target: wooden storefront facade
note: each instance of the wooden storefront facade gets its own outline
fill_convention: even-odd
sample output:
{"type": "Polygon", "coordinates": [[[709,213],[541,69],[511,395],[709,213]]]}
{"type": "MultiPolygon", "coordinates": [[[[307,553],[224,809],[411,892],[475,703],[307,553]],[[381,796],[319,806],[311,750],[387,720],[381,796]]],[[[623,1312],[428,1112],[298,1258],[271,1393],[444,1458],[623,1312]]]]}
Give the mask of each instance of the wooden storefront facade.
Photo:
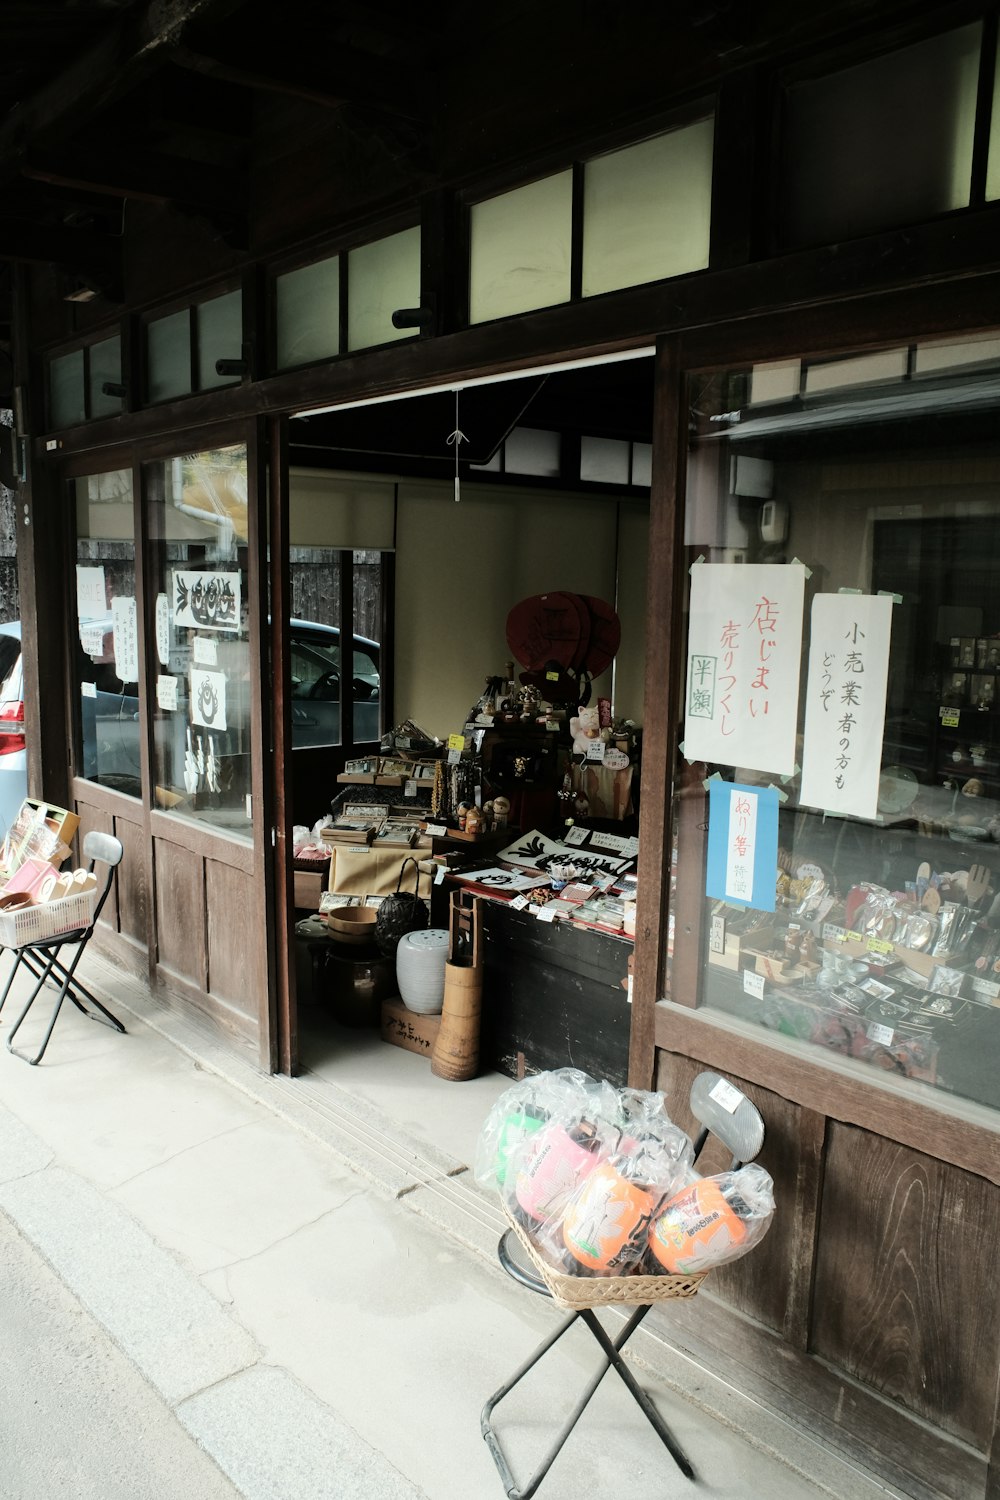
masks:
{"type": "MultiPolygon", "coordinates": [[[[629,38],[615,34],[611,56],[636,74],[608,85],[607,129],[576,98],[610,66],[601,39],[571,6],[556,6],[576,75],[554,77],[555,14],[528,62],[501,26],[483,82],[467,74],[475,34],[442,63],[439,79],[464,130],[431,173],[399,124],[326,131],[303,113],[319,86],[300,40],[301,88],[271,120],[282,150],[256,148],[252,213],[209,234],[193,208],[178,214],[166,189],[124,223],[119,296],[68,304],[59,289],[74,276],[57,255],[25,254],[15,259],[15,425],[26,446],[17,538],[27,683],[37,703],[28,790],[77,808],[82,826],[116,833],[126,847],[103,947],[178,1005],[192,1005],[269,1071],[293,1071],[296,1054],[290,792],[291,712],[288,666],[290,421],[297,414],[655,348],[639,883],[630,1054],[631,1082],[663,1090],[680,1123],[692,1072],[707,1065],[737,1080],[763,1109],[780,1214],[756,1255],[716,1278],[716,1303],[700,1323],[685,1312],[670,1335],[913,1497],[1000,1500],[1000,1297],[990,1251],[1000,1238],[1000,1128],[989,1104],[913,1084],[702,1006],[703,885],[670,879],[674,835],[686,870],[703,857],[706,766],[683,759],[687,574],[693,559],[684,514],[692,391],[706,373],[848,357],[929,340],[978,338],[1000,327],[1000,208],[988,190],[997,7],[829,4],[806,19],[777,4],[751,25],[727,5],[693,7],[699,24],[638,16],[629,38]],[[235,446],[246,448],[246,537],[241,559],[247,606],[248,830],[239,840],[175,817],[153,798],[153,712],[139,722],[140,796],[88,779],[74,759],[79,709],[72,674],[74,543],[69,485],[111,471],[129,471],[134,495],[139,678],[151,691],[156,671],[149,473],[179,455],[235,446]],[[979,25],[980,87],[972,132],[972,191],[961,209],[807,244],[782,238],[782,121],[790,90],[812,78],[979,25]],[[467,289],[472,207],[564,169],[582,183],[583,162],[703,117],[714,117],[710,247],[705,269],[584,296],[575,269],[567,301],[472,323],[467,289]],[[422,330],[407,339],[282,369],[275,345],[276,278],[419,226],[422,330]],[[148,326],[159,317],[237,289],[241,294],[241,369],[231,382],[152,402],[147,381],[148,326]],[[112,337],[122,340],[122,411],[60,426],[50,421],[52,362],[112,337]],[[503,112],[485,99],[504,82],[511,73],[503,112]]],[[[255,86],[247,49],[222,77],[225,89],[255,86]]],[[[177,26],[209,24],[210,5],[175,6],[177,26]]],[[[48,93],[48,132],[69,125],[48,93]]],[[[584,231],[575,207],[571,251],[576,266],[584,231]]]]}

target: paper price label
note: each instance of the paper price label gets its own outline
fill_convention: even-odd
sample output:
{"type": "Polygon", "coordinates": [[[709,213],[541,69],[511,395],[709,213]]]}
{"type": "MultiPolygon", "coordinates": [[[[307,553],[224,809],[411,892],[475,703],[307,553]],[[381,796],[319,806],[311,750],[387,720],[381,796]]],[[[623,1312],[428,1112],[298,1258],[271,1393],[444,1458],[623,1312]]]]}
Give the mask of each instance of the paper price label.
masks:
{"type": "Polygon", "coordinates": [[[442,825],[434,825],[428,824],[425,829],[425,833],[431,837],[444,837],[447,833],[447,828],[442,825]]]}
{"type": "Polygon", "coordinates": [[[80,686],[81,697],[97,698],[97,690],[96,683],[87,681],[81,681],[80,686]]]}
{"type": "Polygon", "coordinates": [[[710,1098],[731,1114],[735,1112],[744,1097],[738,1089],[723,1079],[719,1079],[708,1094],[710,1098]]]}
{"type": "Polygon", "coordinates": [[[887,955],[894,953],[894,945],[890,942],[872,937],[869,937],[866,945],[868,951],[876,954],[887,955]]]}
{"type": "Polygon", "coordinates": [[[511,908],[515,910],[522,910],[528,906],[528,901],[526,897],[522,895],[513,898],[510,903],[511,908]]]}
{"type": "Polygon", "coordinates": [[[743,987],[745,992],[757,998],[763,998],[765,987],[765,976],[746,969],[743,976],[743,987]]]}
{"type": "Polygon", "coordinates": [[[439,866],[435,874],[434,880],[434,884],[438,886],[443,884],[446,872],[446,866],[439,866]]]}
{"type": "Polygon", "coordinates": [[[559,673],[555,671],[547,671],[545,675],[545,681],[559,682],[559,673]]]}
{"type": "Polygon", "coordinates": [[[554,922],[557,914],[555,910],[547,906],[543,906],[536,909],[537,920],[550,923],[554,922]]]}
{"type": "Polygon", "coordinates": [[[605,762],[606,746],[604,741],[600,740],[596,740],[589,743],[586,753],[586,757],[587,761],[598,762],[605,762]]]}
{"type": "Polygon", "coordinates": [[[831,923],[824,923],[822,929],[822,937],[824,941],[845,942],[848,936],[846,929],[835,924],[831,923]]]}
{"type": "Polygon", "coordinates": [[[406,798],[415,797],[418,791],[417,781],[414,779],[407,779],[404,789],[404,795],[406,798]]]}
{"type": "Polygon", "coordinates": [[[465,746],[465,738],[463,734],[451,734],[448,738],[447,744],[449,751],[457,750],[462,751],[465,746]]]}
{"type": "Polygon", "coordinates": [[[887,1046],[892,1043],[894,1035],[892,1028],[874,1022],[868,1029],[866,1034],[868,1039],[882,1045],[887,1046]]]}
{"type": "Polygon", "coordinates": [[[1000,985],[992,981],[980,979],[973,979],[972,984],[972,989],[974,993],[993,999],[1000,997],[1000,985]]]}
{"type": "Polygon", "coordinates": [[[570,845],[577,846],[581,845],[587,842],[589,830],[575,826],[568,829],[564,837],[563,842],[570,845]]]}
{"type": "Polygon", "coordinates": [[[958,728],[960,723],[960,717],[957,712],[941,709],[939,712],[940,720],[943,727],[958,728]]]}
{"type": "Polygon", "coordinates": [[[460,748],[448,749],[447,760],[448,765],[454,765],[460,762],[462,752],[460,748]]]}

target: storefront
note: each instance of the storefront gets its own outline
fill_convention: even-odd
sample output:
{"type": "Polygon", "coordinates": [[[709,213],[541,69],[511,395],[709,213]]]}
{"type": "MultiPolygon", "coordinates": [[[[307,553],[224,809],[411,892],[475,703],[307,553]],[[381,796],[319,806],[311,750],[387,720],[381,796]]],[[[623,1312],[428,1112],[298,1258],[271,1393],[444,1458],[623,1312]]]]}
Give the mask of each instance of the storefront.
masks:
{"type": "MultiPolygon", "coordinates": [[[[514,1029],[496,1052],[515,1068],[558,1065],[559,1028],[580,1054],[664,1091],[681,1124],[691,1074],[707,1064],[738,1080],[761,1106],[781,1213],[761,1251],[716,1279],[716,1303],[672,1321],[670,1336],[912,1494],[996,1497],[998,1299],[987,1248],[1000,1232],[995,1046],[1000,994],[1000,740],[996,733],[1000,338],[997,334],[995,15],[947,14],[905,30],[774,52],[766,111],[747,68],[635,128],[554,156],[518,146],[503,182],[470,166],[447,214],[437,192],[359,227],[310,221],[224,276],[209,256],[185,275],[137,269],[127,317],[94,314],[84,333],[56,329],[43,284],[23,279],[26,334],[18,355],[37,408],[19,549],[23,596],[36,626],[25,652],[41,701],[33,786],[126,843],[106,949],[274,1069],[295,1072],[302,1016],[296,1003],[294,826],[318,818],[365,762],[411,749],[381,735],[409,721],[429,732],[473,762],[481,680],[504,669],[508,612],[550,589],[610,603],[623,626],[613,677],[593,693],[641,730],[634,800],[592,824],[638,837],[634,947],[623,929],[608,960],[571,921],[554,923],[560,948],[524,958],[563,973],[551,993],[572,995],[535,1060],[514,1029]],[[859,145],[830,122],[865,120],[889,92],[911,106],[869,174],[854,170],[859,145]],[[322,631],[353,642],[352,685],[328,694],[322,631]],[[774,201],[763,227],[748,158],[774,201]],[[618,1005],[584,989],[599,971],[618,1005]]],[[[519,833],[565,829],[560,773],[537,821],[526,798],[519,833]]],[[[497,952],[536,942],[532,930],[497,929],[497,952]]],[[[568,717],[530,727],[567,749],[568,717]]],[[[510,962],[496,980],[517,1000],[510,962]]]]}

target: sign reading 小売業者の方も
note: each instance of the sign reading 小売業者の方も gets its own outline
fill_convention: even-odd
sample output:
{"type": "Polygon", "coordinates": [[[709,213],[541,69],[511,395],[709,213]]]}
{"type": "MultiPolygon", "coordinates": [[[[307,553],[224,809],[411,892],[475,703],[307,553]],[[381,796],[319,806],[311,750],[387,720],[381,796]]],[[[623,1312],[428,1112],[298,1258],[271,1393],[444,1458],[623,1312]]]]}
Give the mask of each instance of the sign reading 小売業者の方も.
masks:
{"type": "Polygon", "coordinates": [[[805,717],[800,804],[832,812],[874,819],[877,810],[885,712],[893,600],[890,595],[820,594],[813,600],[805,717]]]}

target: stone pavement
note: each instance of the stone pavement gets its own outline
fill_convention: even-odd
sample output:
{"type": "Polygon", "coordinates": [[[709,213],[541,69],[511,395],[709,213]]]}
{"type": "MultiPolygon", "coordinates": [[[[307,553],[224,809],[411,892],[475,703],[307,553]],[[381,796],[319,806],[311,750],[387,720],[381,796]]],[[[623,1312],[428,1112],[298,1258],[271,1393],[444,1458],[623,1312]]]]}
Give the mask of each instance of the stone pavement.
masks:
{"type": "MultiPolygon", "coordinates": [[[[87,958],[85,980],[125,1021],[123,1037],[65,1007],[43,1062],[34,1069],[0,1048],[0,1210],[144,1383],[150,1422],[133,1435],[137,1453],[158,1442],[156,1424],[179,1423],[179,1465],[197,1458],[181,1442],[187,1433],[215,1465],[186,1491],[200,1500],[236,1493],[253,1500],[502,1500],[502,1487],[479,1431],[480,1407],[563,1314],[510,1282],[495,1263],[500,1213],[456,1157],[409,1133],[366,1099],[311,1072],[296,1080],[266,1077],[192,1020],[163,1008],[142,986],[97,958],[87,958]]],[[[871,1500],[891,1494],[818,1443],[741,1404],[740,1392],[718,1390],[702,1375],[697,1403],[686,1395],[691,1373],[654,1358],[647,1340],[640,1375],[696,1467],[696,1487],[681,1476],[618,1381],[610,1374],[539,1492],[543,1500],[615,1496],[626,1486],[631,1500],[739,1500],[766,1494],[770,1500],[871,1500]]],[[[581,1326],[497,1414],[517,1475],[524,1476],[594,1367],[597,1346],[581,1326]]],[[[83,1400],[88,1362],[54,1336],[39,1341],[38,1362],[83,1400]]],[[[0,1491],[11,1500],[49,1500],[48,1477],[24,1471],[12,1491],[0,1477],[0,1491]]],[[[457,1087],[433,1079],[422,1060],[401,1053],[393,1062],[425,1089],[457,1087]]],[[[65,1408],[79,1445],[98,1447],[99,1435],[65,1408]]],[[[115,1489],[71,1484],[75,1500],[113,1500],[115,1489]]],[[[480,1104],[507,1080],[480,1081],[480,1104]]],[[[16,1278],[6,1278],[4,1304],[18,1296],[16,1278]]],[[[14,993],[0,1022],[2,1037],[18,999],[14,993]]],[[[408,1104],[424,1120],[433,1104],[408,1104]]]]}

